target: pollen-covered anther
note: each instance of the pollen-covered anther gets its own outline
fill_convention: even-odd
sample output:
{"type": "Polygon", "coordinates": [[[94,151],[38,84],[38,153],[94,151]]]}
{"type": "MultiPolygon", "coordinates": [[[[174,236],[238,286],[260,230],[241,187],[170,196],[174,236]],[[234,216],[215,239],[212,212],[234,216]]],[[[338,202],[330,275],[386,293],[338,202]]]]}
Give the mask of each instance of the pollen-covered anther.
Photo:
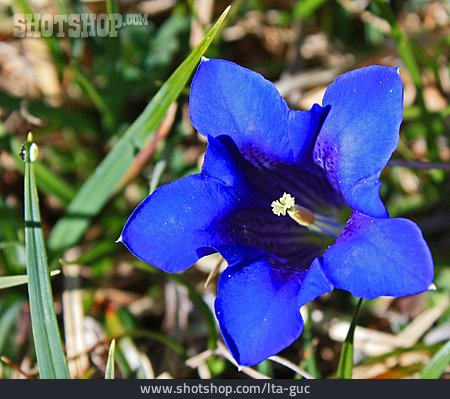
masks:
{"type": "Polygon", "coordinates": [[[272,202],[271,207],[272,205],[272,210],[275,215],[280,216],[282,215],[285,216],[287,211],[294,207],[295,205],[295,198],[285,192],[282,197],[278,200],[272,202]]]}

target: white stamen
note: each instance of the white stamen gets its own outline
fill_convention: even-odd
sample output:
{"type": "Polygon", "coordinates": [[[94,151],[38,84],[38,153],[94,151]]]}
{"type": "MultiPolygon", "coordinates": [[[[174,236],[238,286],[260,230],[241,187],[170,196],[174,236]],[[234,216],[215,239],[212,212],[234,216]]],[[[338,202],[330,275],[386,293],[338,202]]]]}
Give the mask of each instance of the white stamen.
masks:
{"type": "Polygon", "coordinates": [[[301,226],[306,227],[313,232],[327,235],[331,237],[336,238],[340,235],[344,227],[337,219],[335,215],[325,215],[317,214],[303,206],[295,204],[295,198],[291,195],[285,192],[284,192],[282,197],[271,203],[272,211],[276,216],[285,216],[287,215],[301,226]]]}
{"type": "Polygon", "coordinates": [[[284,192],[283,196],[278,200],[272,202],[271,207],[272,205],[272,210],[275,215],[280,216],[282,215],[285,216],[287,211],[295,206],[295,198],[285,192],[284,192]]]}
{"type": "Polygon", "coordinates": [[[308,227],[314,223],[315,217],[313,212],[307,208],[300,206],[295,204],[295,198],[288,193],[284,193],[282,197],[279,200],[271,202],[272,210],[275,215],[279,216],[288,214],[292,219],[302,226],[308,227]]]}

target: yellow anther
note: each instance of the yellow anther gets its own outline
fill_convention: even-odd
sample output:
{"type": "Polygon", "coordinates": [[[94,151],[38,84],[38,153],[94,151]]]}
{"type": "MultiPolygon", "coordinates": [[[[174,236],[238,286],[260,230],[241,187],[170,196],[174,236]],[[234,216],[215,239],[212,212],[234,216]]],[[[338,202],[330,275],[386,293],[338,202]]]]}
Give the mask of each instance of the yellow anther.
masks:
{"type": "Polygon", "coordinates": [[[292,210],[288,210],[288,212],[289,216],[299,224],[306,227],[313,225],[314,221],[315,221],[315,217],[313,212],[307,208],[301,206],[295,205],[292,210]]]}

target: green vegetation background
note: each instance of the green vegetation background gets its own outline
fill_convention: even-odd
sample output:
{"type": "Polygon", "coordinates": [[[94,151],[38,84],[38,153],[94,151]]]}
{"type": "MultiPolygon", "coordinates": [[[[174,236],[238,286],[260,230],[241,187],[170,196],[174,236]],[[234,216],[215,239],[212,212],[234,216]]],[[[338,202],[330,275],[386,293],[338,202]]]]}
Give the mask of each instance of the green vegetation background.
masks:
{"type": "MultiPolygon", "coordinates": [[[[97,378],[104,376],[111,339],[115,338],[116,377],[256,378],[263,375],[282,378],[297,377],[296,366],[316,377],[332,378],[337,368],[341,345],[357,302],[342,291],[325,296],[305,309],[307,322],[303,336],[276,359],[239,373],[223,348],[211,308],[215,296],[215,278],[207,288],[204,283],[220,259],[212,256],[181,275],[166,275],[132,257],[116,240],[131,210],[156,187],[198,170],[206,143],[192,128],[187,114],[189,83],[183,90],[157,127],[138,116],[142,115],[163,115],[162,107],[144,111],[146,106],[228,5],[225,1],[186,0],[84,2],[15,0],[0,4],[0,225],[0,288],[4,277],[26,274],[23,165],[18,153],[30,130],[41,152],[34,165],[44,234],[50,268],[65,271],[52,279],[55,307],[72,377],[97,378]],[[117,38],[15,38],[12,33],[13,13],[48,12],[54,14],[108,12],[148,14],[148,25],[122,27],[117,38]],[[135,133],[116,166],[91,196],[83,196],[81,190],[116,143],[131,130],[135,133]],[[294,364],[291,368],[278,364],[284,359],[294,364]]],[[[326,86],[344,71],[370,64],[399,65],[405,88],[405,115],[399,147],[382,177],[382,195],[392,216],[410,217],[420,225],[431,248],[436,266],[436,291],[408,298],[392,299],[382,298],[365,303],[358,320],[369,343],[355,339],[356,365],[352,373],[358,378],[417,378],[450,337],[450,313],[448,309],[450,286],[450,148],[449,144],[450,106],[450,5],[447,1],[251,0],[237,0],[205,55],[229,59],[260,72],[275,83],[292,107],[307,109],[320,99],[326,86]]],[[[37,373],[26,285],[0,289],[0,378],[35,378],[37,373]]],[[[443,378],[449,351],[444,352],[443,378]]]]}

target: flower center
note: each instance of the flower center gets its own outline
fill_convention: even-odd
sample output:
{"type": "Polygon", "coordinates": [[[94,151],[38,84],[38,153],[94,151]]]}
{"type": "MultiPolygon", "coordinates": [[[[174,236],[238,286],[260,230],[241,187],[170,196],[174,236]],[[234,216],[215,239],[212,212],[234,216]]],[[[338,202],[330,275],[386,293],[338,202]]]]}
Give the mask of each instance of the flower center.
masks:
{"type": "Polygon", "coordinates": [[[273,213],[278,216],[284,216],[287,214],[296,222],[300,225],[307,228],[312,231],[318,233],[325,234],[336,239],[339,236],[344,226],[333,216],[325,215],[314,213],[310,209],[295,204],[295,198],[289,194],[285,192],[281,198],[275,201],[273,201],[271,205],[273,213]]]}

